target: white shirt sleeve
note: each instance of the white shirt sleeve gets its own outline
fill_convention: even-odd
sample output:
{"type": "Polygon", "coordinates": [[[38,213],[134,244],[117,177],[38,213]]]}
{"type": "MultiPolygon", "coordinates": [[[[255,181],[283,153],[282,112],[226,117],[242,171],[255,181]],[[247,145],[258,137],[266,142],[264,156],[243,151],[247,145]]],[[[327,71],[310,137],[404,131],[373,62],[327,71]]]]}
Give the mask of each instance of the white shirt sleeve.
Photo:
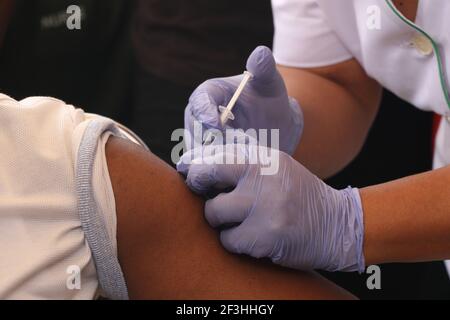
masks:
{"type": "Polygon", "coordinates": [[[326,17],[320,6],[316,0],[272,0],[275,27],[274,52],[275,58],[278,64],[291,67],[298,67],[305,68],[327,66],[351,59],[352,55],[328,24],[326,17]]]}

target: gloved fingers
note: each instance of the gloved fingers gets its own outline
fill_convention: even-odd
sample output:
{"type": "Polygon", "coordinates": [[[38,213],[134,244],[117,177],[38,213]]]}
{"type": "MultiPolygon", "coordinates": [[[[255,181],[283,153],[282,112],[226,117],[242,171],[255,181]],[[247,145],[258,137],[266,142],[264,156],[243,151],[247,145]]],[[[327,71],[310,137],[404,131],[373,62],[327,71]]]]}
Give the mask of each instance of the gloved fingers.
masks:
{"type": "Polygon", "coordinates": [[[269,258],[273,255],[277,245],[277,241],[269,236],[268,238],[265,233],[256,226],[250,226],[245,222],[238,226],[221,232],[220,239],[222,244],[228,252],[239,254],[245,254],[257,259],[264,258],[269,258]]]}
{"type": "Polygon", "coordinates": [[[237,87],[238,80],[234,80],[235,77],[231,78],[214,79],[206,81],[197,88],[190,97],[185,116],[185,124],[186,128],[190,128],[194,120],[200,122],[207,128],[221,128],[219,106],[225,106],[231,98],[237,87]]]}
{"type": "Polygon", "coordinates": [[[225,249],[232,253],[239,254],[245,254],[251,256],[255,258],[264,258],[268,257],[270,253],[273,249],[272,244],[267,242],[264,238],[264,234],[259,234],[244,224],[238,226],[221,232],[220,238],[221,242],[225,249]]]}
{"type": "Polygon", "coordinates": [[[223,193],[212,199],[206,202],[205,209],[205,216],[209,224],[214,228],[222,226],[241,224],[248,216],[252,205],[252,201],[245,197],[241,197],[234,191],[230,193],[223,193]]]}
{"type": "MultiPolygon", "coordinates": [[[[190,167],[187,177],[186,182],[189,188],[193,191],[200,194],[205,194],[213,189],[220,190],[236,186],[246,170],[247,165],[241,164],[195,164],[195,159],[194,162],[190,167]]],[[[209,163],[212,159],[204,159],[209,163]]]]}
{"type": "Polygon", "coordinates": [[[193,164],[215,164],[234,163],[241,164],[250,163],[250,159],[256,159],[258,155],[258,147],[256,138],[248,135],[236,128],[233,135],[233,140],[227,144],[223,144],[224,141],[215,140],[212,145],[201,145],[198,147],[191,149],[184,153],[177,164],[177,171],[185,176],[187,176],[193,164]]]}
{"type": "Polygon", "coordinates": [[[192,159],[195,159],[195,153],[196,153],[200,152],[200,148],[194,148],[196,149],[191,149],[182,155],[180,159],[176,165],[176,168],[178,172],[179,173],[186,177],[188,175],[190,167],[192,163],[192,159]]]}
{"type": "Polygon", "coordinates": [[[205,146],[189,152],[181,157],[184,164],[177,167],[187,175],[186,183],[193,191],[201,194],[205,194],[214,189],[221,190],[236,186],[246,171],[248,166],[249,153],[249,149],[253,150],[252,146],[242,145],[213,145],[209,146],[205,146]]]}
{"type": "Polygon", "coordinates": [[[252,248],[248,248],[247,239],[244,239],[243,237],[245,233],[245,229],[241,225],[239,226],[222,231],[220,235],[220,240],[222,244],[226,250],[232,253],[239,254],[249,254],[252,248]]]}
{"type": "Polygon", "coordinates": [[[249,84],[260,94],[264,96],[271,95],[279,95],[286,92],[286,88],[283,80],[279,72],[278,72],[275,60],[271,51],[268,47],[262,46],[258,46],[252,53],[248,59],[247,64],[247,70],[255,76],[249,84]]]}
{"type": "Polygon", "coordinates": [[[201,141],[200,146],[189,150],[185,153],[182,156],[177,164],[177,171],[187,177],[192,164],[207,164],[224,163],[223,159],[226,157],[224,153],[223,155],[224,149],[223,144],[218,145],[220,143],[216,140],[210,145],[202,145],[201,141]]]}

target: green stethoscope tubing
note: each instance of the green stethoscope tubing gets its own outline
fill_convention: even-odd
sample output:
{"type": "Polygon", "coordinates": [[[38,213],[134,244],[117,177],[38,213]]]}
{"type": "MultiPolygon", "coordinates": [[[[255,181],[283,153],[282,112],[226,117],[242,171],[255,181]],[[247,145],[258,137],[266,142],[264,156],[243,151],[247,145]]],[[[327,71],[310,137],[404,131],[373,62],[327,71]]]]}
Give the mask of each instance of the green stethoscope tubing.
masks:
{"type": "Polygon", "coordinates": [[[404,22],[415,30],[423,35],[432,43],[433,49],[437,58],[438,64],[439,74],[441,86],[444,93],[445,99],[448,107],[450,110],[450,94],[445,75],[443,63],[441,53],[438,45],[430,35],[408,19],[398,10],[392,2],[392,0],[385,0],[388,5],[395,14],[404,22]]]}

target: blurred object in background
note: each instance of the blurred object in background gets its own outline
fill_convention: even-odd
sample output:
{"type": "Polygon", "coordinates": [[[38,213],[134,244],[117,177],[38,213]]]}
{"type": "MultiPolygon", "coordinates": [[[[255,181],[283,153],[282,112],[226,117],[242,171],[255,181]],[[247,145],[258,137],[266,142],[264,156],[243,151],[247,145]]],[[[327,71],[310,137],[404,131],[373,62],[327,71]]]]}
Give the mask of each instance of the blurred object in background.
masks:
{"type": "Polygon", "coordinates": [[[14,5],[14,0],[0,0],[0,50],[1,50],[5,33],[11,17],[12,12],[14,5]]]}
{"type": "Polygon", "coordinates": [[[273,34],[273,22],[270,0],[247,0],[243,1],[229,0],[137,0],[133,24],[132,37],[138,63],[134,95],[133,112],[128,125],[144,139],[155,154],[171,164],[170,157],[171,151],[176,142],[171,142],[171,134],[175,129],[184,128],[184,111],[191,93],[200,84],[207,79],[240,74],[244,71],[249,54],[259,45],[272,46],[273,34]]]}
{"type": "Polygon", "coordinates": [[[128,105],[132,75],[132,53],[129,32],[129,27],[132,2],[128,0],[111,0],[106,2],[101,0],[38,0],[32,1],[16,0],[0,52],[0,91],[18,100],[28,96],[54,96],[77,106],[83,107],[86,111],[98,113],[120,120],[122,110],[128,105]],[[80,6],[81,12],[81,30],[69,30],[66,23],[69,16],[66,9],[72,5],[80,6]]]}

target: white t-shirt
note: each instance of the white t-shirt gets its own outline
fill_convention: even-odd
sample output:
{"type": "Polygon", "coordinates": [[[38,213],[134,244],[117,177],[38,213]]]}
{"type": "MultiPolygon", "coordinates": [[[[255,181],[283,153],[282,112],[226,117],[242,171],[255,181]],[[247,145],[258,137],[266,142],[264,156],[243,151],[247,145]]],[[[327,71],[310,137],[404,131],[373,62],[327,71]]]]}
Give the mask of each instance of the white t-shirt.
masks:
{"type": "MultiPolygon", "coordinates": [[[[432,111],[444,116],[437,137],[434,161],[434,167],[439,168],[450,164],[450,101],[449,97],[450,55],[450,0],[420,0],[415,24],[407,21],[389,0],[272,0],[274,12],[275,28],[274,53],[277,63],[287,66],[305,68],[327,66],[355,58],[372,78],[376,79],[379,83],[403,99],[423,110],[432,111]]],[[[450,272],[450,262],[448,268],[450,272]]]]}
{"type": "Polygon", "coordinates": [[[105,155],[105,145],[111,134],[126,137],[119,127],[111,120],[99,116],[86,114],[81,110],[53,98],[35,97],[17,101],[0,93],[0,276],[0,299],[93,299],[100,293],[114,299],[127,299],[126,285],[117,258],[115,202],[105,155]]]}

